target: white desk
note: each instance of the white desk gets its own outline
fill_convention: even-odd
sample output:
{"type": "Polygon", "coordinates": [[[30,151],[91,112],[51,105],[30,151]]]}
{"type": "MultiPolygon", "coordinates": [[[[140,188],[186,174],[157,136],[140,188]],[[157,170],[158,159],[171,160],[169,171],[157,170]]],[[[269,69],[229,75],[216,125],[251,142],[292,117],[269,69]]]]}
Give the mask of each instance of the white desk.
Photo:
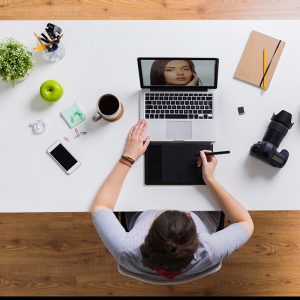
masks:
{"type": "MultiPolygon", "coordinates": [[[[1,135],[0,152],[1,181],[0,186],[0,212],[33,212],[88,211],[97,190],[120,156],[128,130],[138,119],[138,100],[139,84],[136,57],[141,56],[151,56],[220,57],[218,89],[221,109],[224,113],[220,119],[221,138],[214,145],[215,150],[231,149],[231,154],[218,157],[219,162],[215,177],[250,210],[291,210],[300,209],[300,202],[298,198],[299,184],[300,122],[300,91],[299,87],[300,63],[300,21],[273,21],[52,21],[63,28],[66,54],[62,61],[52,64],[36,56],[37,62],[29,78],[13,87],[1,81],[0,86],[1,135]],[[264,93],[257,88],[232,78],[250,33],[253,29],[281,39],[287,42],[268,91],[264,93]],[[273,113],[278,113],[282,108],[293,114],[294,125],[278,149],[287,148],[291,156],[283,169],[276,169],[248,155],[251,145],[263,138],[273,113]],[[91,121],[98,97],[107,92],[117,95],[124,105],[125,113],[120,121],[113,123],[102,121],[95,123],[91,121]],[[68,177],[46,153],[46,149],[58,138],[80,159],[82,166],[68,177]],[[88,115],[88,119],[77,128],[87,131],[87,135],[73,140],[74,130],[70,130],[59,115],[60,111],[76,100],[88,115]],[[61,83],[65,92],[63,98],[51,105],[40,99],[39,88],[42,82],[49,79],[55,79],[61,83]],[[28,123],[43,118],[49,123],[45,133],[39,136],[33,135],[28,123]],[[245,106],[245,115],[238,116],[237,106],[245,106]],[[63,140],[64,136],[71,138],[69,143],[63,140]]],[[[215,210],[219,208],[206,186],[144,186],[144,160],[140,159],[129,173],[116,206],[116,210],[142,210],[154,208],[167,208],[197,210],[215,210]]],[[[32,49],[37,44],[33,32],[41,32],[48,21],[0,21],[0,39],[11,35],[32,49]]]]}

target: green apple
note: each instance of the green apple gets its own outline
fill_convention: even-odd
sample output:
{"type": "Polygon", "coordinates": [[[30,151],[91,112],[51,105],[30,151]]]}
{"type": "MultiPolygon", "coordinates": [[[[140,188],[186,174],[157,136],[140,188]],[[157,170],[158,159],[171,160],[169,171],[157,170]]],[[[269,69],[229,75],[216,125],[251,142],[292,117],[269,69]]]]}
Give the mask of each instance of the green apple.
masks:
{"type": "Polygon", "coordinates": [[[40,87],[40,94],[43,99],[50,102],[54,102],[58,100],[62,97],[63,93],[63,89],[59,82],[58,82],[54,80],[48,80],[44,82],[43,82],[41,86],[40,87]]]}

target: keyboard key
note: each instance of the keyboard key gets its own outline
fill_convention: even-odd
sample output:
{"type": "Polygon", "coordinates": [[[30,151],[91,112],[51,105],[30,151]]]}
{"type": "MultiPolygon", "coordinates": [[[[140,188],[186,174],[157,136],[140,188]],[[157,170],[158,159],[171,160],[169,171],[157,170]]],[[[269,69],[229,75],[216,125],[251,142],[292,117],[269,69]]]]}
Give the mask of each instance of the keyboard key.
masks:
{"type": "Polygon", "coordinates": [[[183,115],[173,114],[166,114],[165,117],[165,119],[187,119],[188,117],[187,115],[181,114],[183,115]]]}

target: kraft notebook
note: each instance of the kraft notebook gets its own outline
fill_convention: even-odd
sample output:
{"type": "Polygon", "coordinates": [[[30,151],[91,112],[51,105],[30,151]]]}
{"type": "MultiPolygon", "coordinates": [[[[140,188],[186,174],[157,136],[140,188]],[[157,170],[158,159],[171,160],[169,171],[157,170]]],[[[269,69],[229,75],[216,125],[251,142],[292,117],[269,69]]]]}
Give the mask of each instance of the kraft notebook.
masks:
{"type": "Polygon", "coordinates": [[[150,143],[145,154],[145,185],[204,185],[201,168],[196,167],[199,153],[200,150],[213,150],[213,144],[202,142],[190,142],[184,141],[180,142],[174,141],[169,142],[150,142],[150,143]]]}
{"type": "Polygon", "coordinates": [[[267,35],[253,30],[250,35],[244,50],[236,71],[234,75],[234,78],[238,79],[262,88],[263,86],[264,73],[263,62],[263,55],[264,47],[266,50],[266,66],[265,70],[266,84],[266,89],[268,89],[279,61],[282,53],[285,46],[285,42],[281,40],[267,35]]]}

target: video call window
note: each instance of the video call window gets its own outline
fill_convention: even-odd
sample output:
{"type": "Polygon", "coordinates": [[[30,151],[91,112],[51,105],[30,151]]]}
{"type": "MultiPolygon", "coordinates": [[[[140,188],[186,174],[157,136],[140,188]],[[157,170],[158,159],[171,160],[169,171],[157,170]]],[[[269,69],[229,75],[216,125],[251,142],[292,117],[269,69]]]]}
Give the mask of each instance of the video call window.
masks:
{"type": "Polygon", "coordinates": [[[172,59],[140,59],[140,65],[143,87],[159,86],[194,87],[216,87],[217,65],[217,61],[214,59],[195,59],[176,58],[172,59]]]}

